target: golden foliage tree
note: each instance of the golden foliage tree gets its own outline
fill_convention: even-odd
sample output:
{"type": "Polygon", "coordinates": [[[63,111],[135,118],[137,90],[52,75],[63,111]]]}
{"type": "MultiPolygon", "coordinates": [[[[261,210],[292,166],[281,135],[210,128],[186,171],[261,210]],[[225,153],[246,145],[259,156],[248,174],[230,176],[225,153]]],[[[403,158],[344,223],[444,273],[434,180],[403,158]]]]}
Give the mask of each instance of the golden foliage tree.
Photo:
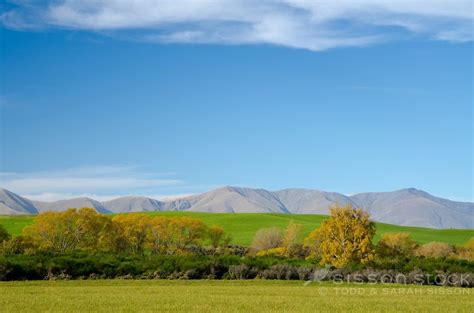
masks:
{"type": "Polygon", "coordinates": [[[301,233],[302,228],[302,224],[297,224],[292,220],[291,219],[285,231],[285,233],[282,242],[283,247],[287,248],[287,249],[291,246],[298,243],[298,240],[301,233]]]}
{"type": "Polygon", "coordinates": [[[109,218],[102,214],[97,213],[94,209],[88,208],[83,208],[77,211],[77,226],[80,230],[80,239],[77,248],[85,250],[90,250],[95,251],[101,249],[108,237],[112,227],[112,222],[109,218]]]}
{"type": "Polygon", "coordinates": [[[176,217],[171,219],[170,226],[172,230],[173,240],[173,246],[176,251],[184,251],[188,245],[196,244],[203,238],[205,234],[207,229],[205,225],[201,220],[189,217],[176,217]]]}
{"type": "Polygon", "coordinates": [[[468,249],[469,250],[474,251],[474,237],[471,238],[465,243],[464,248],[468,249]]]}
{"type": "Polygon", "coordinates": [[[60,212],[44,212],[35,217],[34,223],[24,229],[24,235],[31,238],[34,243],[41,249],[59,252],[65,252],[81,248],[86,249],[96,249],[105,234],[110,222],[107,218],[99,214],[95,210],[88,208],[83,208],[79,209],[70,209],[60,212]]]}
{"type": "Polygon", "coordinates": [[[308,258],[317,260],[322,258],[322,254],[321,247],[323,238],[320,234],[319,228],[314,230],[304,239],[304,246],[308,249],[309,253],[308,258]]]}
{"type": "Polygon", "coordinates": [[[211,243],[211,245],[214,249],[220,247],[225,246],[229,244],[231,240],[231,237],[225,233],[224,229],[220,226],[214,225],[209,228],[208,232],[208,236],[211,243]]]}
{"type": "Polygon", "coordinates": [[[377,246],[377,254],[382,257],[408,257],[413,255],[418,245],[416,241],[413,239],[409,233],[399,232],[401,233],[387,233],[383,234],[377,246]]]}
{"type": "Polygon", "coordinates": [[[338,268],[343,267],[352,262],[360,262],[364,263],[373,259],[374,253],[372,242],[373,237],[375,233],[375,227],[374,223],[370,221],[368,213],[360,209],[355,209],[350,205],[343,207],[336,205],[330,208],[331,217],[322,223],[321,227],[312,232],[305,241],[308,244],[318,243],[318,247],[312,246],[308,246],[313,253],[317,250],[321,257],[320,264],[330,264],[338,268]]]}
{"type": "Polygon", "coordinates": [[[0,255],[5,255],[26,254],[33,254],[37,249],[37,243],[33,242],[32,238],[24,236],[17,236],[5,241],[0,244],[0,255]]]}
{"type": "Polygon", "coordinates": [[[282,246],[284,249],[286,256],[291,257],[302,256],[303,248],[300,239],[301,234],[302,230],[302,225],[294,223],[291,219],[285,231],[284,236],[282,242],[282,246]]]}
{"type": "Polygon", "coordinates": [[[166,254],[170,253],[173,241],[173,237],[170,218],[162,216],[157,216],[150,219],[149,224],[149,229],[147,235],[147,244],[150,249],[152,253],[162,254],[166,254]]]}
{"type": "Polygon", "coordinates": [[[472,237],[465,245],[461,247],[457,247],[457,256],[458,258],[470,261],[474,261],[474,237],[472,237]]]}
{"type": "Polygon", "coordinates": [[[230,237],[226,235],[223,229],[219,226],[207,227],[201,220],[189,217],[169,217],[159,216],[153,217],[143,214],[123,214],[110,218],[91,209],[84,208],[80,209],[70,209],[60,212],[43,212],[36,217],[33,224],[24,229],[23,237],[16,240],[9,240],[2,243],[0,249],[2,253],[15,253],[15,251],[32,250],[47,250],[62,253],[77,250],[90,250],[94,251],[107,250],[122,253],[138,254],[147,251],[156,254],[188,253],[208,242],[215,248],[229,243],[230,237]]]}
{"type": "Polygon", "coordinates": [[[113,223],[112,234],[109,238],[112,250],[119,252],[141,253],[146,245],[146,241],[150,226],[150,217],[143,214],[127,214],[123,215],[117,215],[112,220],[113,223]]]}

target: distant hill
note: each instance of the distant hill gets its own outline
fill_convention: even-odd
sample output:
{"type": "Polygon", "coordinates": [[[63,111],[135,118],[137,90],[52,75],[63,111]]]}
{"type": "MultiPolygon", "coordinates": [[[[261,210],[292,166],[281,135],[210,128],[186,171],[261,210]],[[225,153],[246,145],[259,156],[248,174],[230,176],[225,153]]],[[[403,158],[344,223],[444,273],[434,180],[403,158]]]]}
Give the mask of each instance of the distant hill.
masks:
{"type": "Polygon", "coordinates": [[[18,215],[33,214],[37,214],[38,211],[34,204],[29,200],[13,193],[5,189],[0,188],[0,215],[18,215]]]}
{"type": "Polygon", "coordinates": [[[286,207],[281,202],[275,194],[263,189],[256,189],[236,187],[224,187],[201,194],[171,201],[167,204],[167,208],[173,210],[184,210],[200,212],[227,213],[290,213],[286,207]]]}
{"type": "Polygon", "coordinates": [[[70,199],[64,200],[60,200],[55,202],[51,202],[31,201],[36,207],[39,212],[46,211],[58,211],[65,210],[69,208],[81,208],[85,207],[94,209],[100,213],[112,213],[111,211],[107,210],[101,202],[85,197],[81,197],[77,198],[70,199]]]}
{"type": "Polygon", "coordinates": [[[369,193],[363,193],[355,195],[351,197],[356,206],[363,208],[369,212],[374,220],[398,225],[413,226],[420,226],[434,228],[474,228],[474,203],[460,202],[456,202],[436,197],[431,195],[426,192],[412,188],[391,192],[369,193]]]}
{"type": "Polygon", "coordinates": [[[343,205],[350,204],[357,206],[352,199],[342,194],[331,192],[326,192],[317,190],[305,189],[286,189],[274,192],[275,196],[283,203],[290,212],[301,214],[328,214],[328,207],[336,203],[343,205]]]}
{"type": "Polygon", "coordinates": [[[47,202],[31,201],[6,190],[0,188],[0,214],[6,215],[35,214],[39,211],[51,210],[56,211],[70,208],[91,207],[102,213],[116,213],[150,211],[181,211],[223,213],[283,213],[306,214],[328,214],[330,206],[337,203],[342,205],[349,204],[367,210],[374,221],[406,226],[418,226],[434,228],[447,228],[474,229],[474,203],[466,202],[457,202],[433,196],[423,191],[412,188],[399,190],[391,192],[382,192],[362,193],[351,196],[347,196],[339,193],[307,189],[288,189],[271,192],[267,190],[228,186],[200,194],[170,200],[162,201],[144,197],[123,197],[102,203],[89,198],[78,198],[53,202],[47,202]]]}
{"type": "Polygon", "coordinates": [[[105,208],[109,211],[115,213],[137,212],[144,211],[160,211],[164,209],[165,203],[157,200],[145,197],[140,197],[129,196],[125,197],[121,197],[113,200],[107,201],[102,203],[105,208]]]}

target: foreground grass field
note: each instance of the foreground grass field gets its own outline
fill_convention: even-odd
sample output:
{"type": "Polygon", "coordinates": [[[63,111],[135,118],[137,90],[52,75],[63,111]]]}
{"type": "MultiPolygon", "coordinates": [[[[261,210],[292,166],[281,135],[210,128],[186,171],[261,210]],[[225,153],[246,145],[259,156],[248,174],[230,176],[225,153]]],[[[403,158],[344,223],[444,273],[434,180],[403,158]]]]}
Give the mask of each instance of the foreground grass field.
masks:
{"type": "MultiPolygon", "coordinates": [[[[190,216],[202,219],[207,225],[220,225],[232,236],[234,244],[245,245],[249,245],[256,231],[261,228],[272,227],[276,227],[285,228],[291,220],[303,226],[303,235],[305,236],[311,231],[318,227],[327,216],[319,215],[260,214],[256,213],[243,213],[239,214],[225,213],[174,212],[148,212],[145,214],[155,215],[178,216],[190,216]]],[[[474,237],[474,230],[454,230],[448,229],[444,230],[414,227],[405,227],[380,223],[377,223],[377,233],[375,239],[376,242],[384,232],[409,232],[416,241],[421,244],[433,241],[445,242],[453,244],[464,244],[472,237],[474,237]]],[[[34,216],[0,216],[0,224],[4,226],[14,236],[19,235],[24,227],[32,223],[34,216]]]]}
{"type": "Polygon", "coordinates": [[[342,285],[312,283],[306,286],[301,282],[295,281],[177,281],[98,280],[98,281],[16,282],[0,283],[0,312],[163,312],[471,312],[474,305],[474,297],[471,289],[397,285],[370,285],[340,284],[342,285]]]}

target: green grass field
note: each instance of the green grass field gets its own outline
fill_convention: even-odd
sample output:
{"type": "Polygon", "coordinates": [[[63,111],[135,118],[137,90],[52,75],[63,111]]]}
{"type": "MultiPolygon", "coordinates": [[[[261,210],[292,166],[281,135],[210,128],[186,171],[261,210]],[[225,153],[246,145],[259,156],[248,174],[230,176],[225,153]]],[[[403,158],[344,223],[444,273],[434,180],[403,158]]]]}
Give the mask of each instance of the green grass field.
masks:
{"type": "Polygon", "coordinates": [[[324,284],[312,283],[306,286],[300,281],[266,281],[262,280],[242,281],[178,281],[155,280],[148,281],[134,280],[88,280],[84,281],[66,281],[4,282],[0,283],[0,312],[182,312],[355,312],[473,312],[474,304],[473,289],[468,289],[405,285],[386,285],[324,284]]]}
{"type": "MultiPolygon", "coordinates": [[[[239,214],[225,213],[172,212],[149,212],[150,215],[181,216],[190,216],[202,219],[207,225],[221,225],[228,233],[232,235],[233,243],[243,245],[249,245],[256,231],[261,228],[272,227],[276,227],[285,228],[290,220],[303,225],[303,235],[306,236],[309,232],[318,227],[327,216],[319,215],[303,215],[273,214],[243,213],[239,214]]],[[[420,244],[432,241],[437,241],[455,244],[463,244],[474,236],[474,230],[443,230],[415,227],[406,227],[377,223],[377,232],[375,240],[377,241],[381,234],[388,232],[409,232],[420,244]]],[[[14,236],[19,235],[24,227],[32,223],[34,216],[0,216],[0,223],[14,236]]]]}

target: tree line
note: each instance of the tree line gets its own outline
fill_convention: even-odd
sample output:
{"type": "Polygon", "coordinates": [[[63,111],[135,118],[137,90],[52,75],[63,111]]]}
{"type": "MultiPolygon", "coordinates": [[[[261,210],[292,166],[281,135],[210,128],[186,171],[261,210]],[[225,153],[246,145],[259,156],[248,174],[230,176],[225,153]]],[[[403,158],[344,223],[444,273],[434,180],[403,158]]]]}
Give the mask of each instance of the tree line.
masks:
{"type": "Polygon", "coordinates": [[[144,214],[124,214],[110,217],[87,208],[66,210],[61,212],[44,212],[35,217],[33,224],[25,228],[21,236],[11,237],[0,224],[0,279],[27,279],[48,276],[53,272],[65,273],[74,277],[84,277],[97,273],[107,278],[119,277],[125,275],[145,275],[149,277],[173,278],[200,277],[237,277],[252,278],[307,277],[315,270],[322,267],[352,271],[375,269],[381,271],[412,271],[421,270],[433,273],[439,270],[453,272],[474,272],[474,237],[462,247],[438,242],[420,245],[407,233],[384,233],[377,243],[373,243],[376,229],[367,212],[347,206],[343,207],[336,205],[330,209],[331,216],[304,238],[302,231],[302,226],[291,221],[284,230],[277,228],[267,228],[257,231],[249,248],[232,244],[231,237],[218,225],[208,226],[199,219],[190,217],[152,216],[144,214]]]}
{"type": "Polygon", "coordinates": [[[5,230],[0,231],[1,250],[5,254],[30,254],[40,251],[47,251],[57,253],[65,253],[77,250],[96,252],[97,251],[109,251],[114,253],[135,254],[149,253],[154,254],[177,254],[190,253],[192,249],[207,244],[213,249],[217,249],[230,243],[230,238],[220,226],[206,226],[201,220],[189,217],[177,217],[151,216],[143,214],[134,214],[118,215],[110,218],[89,208],[71,209],[60,212],[44,212],[35,217],[33,224],[25,228],[21,236],[11,238],[5,230]]]}
{"type": "Polygon", "coordinates": [[[376,230],[375,224],[369,218],[369,214],[365,211],[353,208],[349,205],[344,207],[336,205],[330,209],[331,216],[303,240],[298,240],[301,236],[301,225],[290,223],[285,231],[275,228],[262,229],[257,232],[251,246],[250,251],[259,256],[297,257],[316,261],[322,266],[329,265],[338,268],[343,268],[349,265],[360,264],[367,264],[377,262],[388,262],[404,258],[420,257],[427,258],[451,258],[474,262],[474,238],[471,238],[464,246],[456,246],[441,242],[432,242],[422,245],[418,244],[409,233],[400,232],[394,233],[384,233],[378,243],[374,245],[374,238],[376,230]]]}

